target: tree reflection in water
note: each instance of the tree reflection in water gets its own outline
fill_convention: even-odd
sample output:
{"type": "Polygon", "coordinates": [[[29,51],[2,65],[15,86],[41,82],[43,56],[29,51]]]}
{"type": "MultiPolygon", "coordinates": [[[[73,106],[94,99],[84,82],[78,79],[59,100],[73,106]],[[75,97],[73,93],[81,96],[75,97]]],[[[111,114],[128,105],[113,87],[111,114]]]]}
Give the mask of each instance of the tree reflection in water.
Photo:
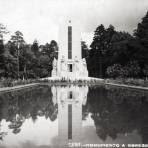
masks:
{"type": "Polygon", "coordinates": [[[87,105],[86,105],[88,109],[92,114],[91,118],[95,121],[94,122],[96,129],[97,134],[101,139],[105,141],[109,135],[112,139],[116,139],[118,134],[122,134],[127,135],[132,132],[136,130],[142,137],[142,143],[148,143],[148,115],[147,117],[148,109],[148,93],[140,91],[123,89],[124,88],[106,87],[92,87],[89,89],[88,98],[87,105]]]}
{"type": "MultiPolygon", "coordinates": [[[[87,101],[86,105],[82,105],[82,120],[86,120],[90,112],[91,114],[91,118],[94,120],[94,124],[96,128],[96,132],[99,138],[105,141],[107,140],[107,137],[111,137],[114,140],[118,138],[118,134],[127,135],[136,131],[141,135],[142,143],[148,143],[148,115],[147,117],[148,109],[148,92],[132,90],[129,90],[121,88],[111,87],[95,86],[93,87],[89,87],[89,89],[87,97],[87,101]]],[[[54,99],[53,100],[55,94],[52,94],[51,87],[47,86],[41,86],[32,88],[16,91],[5,93],[0,93],[0,140],[3,140],[7,134],[5,131],[1,131],[1,122],[4,118],[9,124],[8,126],[15,135],[21,132],[21,128],[26,119],[32,118],[33,123],[37,121],[39,116],[43,116],[47,119],[54,121],[57,119],[58,110],[58,106],[54,99]]]]}
{"type": "MultiPolygon", "coordinates": [[[[42,86],[39,87],[26,89],[24,90],[16,91],[5,93],[1,93],[0,96],[0,122],[3,118],[4,119],[8,122],[10,122],[9,127],[10,129],[14,129],[11,131],[15,134],[19,133],[21,131],[21,127],[26,119],[32,118],[33,122],[34,122],[37,120],[38,116],[45,116],[46,120],[48,118],[50,118],[51,121],[54,121],[57,117],[58,109],[56,104],[55,107],[52,101],[52,97],[51,88],[47,86],[42,87],[42,86]]],[[[6,134],[1,131],[0,132],[0,140],[2,136],[3,138],[6,134]]]]}

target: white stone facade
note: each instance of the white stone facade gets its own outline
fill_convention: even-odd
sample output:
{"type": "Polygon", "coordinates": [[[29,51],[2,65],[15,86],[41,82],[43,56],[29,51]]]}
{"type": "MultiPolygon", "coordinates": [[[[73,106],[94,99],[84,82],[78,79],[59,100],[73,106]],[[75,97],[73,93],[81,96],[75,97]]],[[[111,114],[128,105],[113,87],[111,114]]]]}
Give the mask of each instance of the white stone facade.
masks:
{"type": "Polygon", "coordinates": [[[54,59],[53,64],[52,77],[60,77],[68,79],[75,79],[81,77],[88,77],[88,73],[87,69],[86,60],[84,59],[82,59],[81,41],[81,37],[80,32],[77,26],[78,25],[72,24],[70,21],[68,24],[64,24],[60,25],[59,34],[59,45],[58,60],[54,59]],[[70,32],[69,30],[70,27],[70,32]]]}

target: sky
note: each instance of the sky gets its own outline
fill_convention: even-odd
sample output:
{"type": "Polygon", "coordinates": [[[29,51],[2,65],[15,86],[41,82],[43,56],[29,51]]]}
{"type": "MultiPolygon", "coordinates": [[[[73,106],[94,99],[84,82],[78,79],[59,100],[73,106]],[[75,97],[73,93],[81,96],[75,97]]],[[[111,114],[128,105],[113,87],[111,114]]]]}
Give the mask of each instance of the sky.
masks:
{"type": "Polygon", "coordinates": [[[25,41],[28,43],[32,43],[36,38],[40,44],[44,44],[48,42],[48,43],[52,40],[58,41],[58,30],[60,22],[65,19],[70,19],[73,21],[78,23],[81,29],[81,35],[82,40],[86,41],[88,45],[91,43],[93,36],[95,30],[98,25],[103,24],[106,28],[111,24],[117,29],[115,30],[126,31],[132,33],[134,29],[136,29],[137,25],[145,15],[148,10],[148,0],[0,0],[0,23],[6,26],[8,31],[11,31],[5,38],[7,41],[14,32],[18,30],[22,32],[24,36],[25,41]]]}

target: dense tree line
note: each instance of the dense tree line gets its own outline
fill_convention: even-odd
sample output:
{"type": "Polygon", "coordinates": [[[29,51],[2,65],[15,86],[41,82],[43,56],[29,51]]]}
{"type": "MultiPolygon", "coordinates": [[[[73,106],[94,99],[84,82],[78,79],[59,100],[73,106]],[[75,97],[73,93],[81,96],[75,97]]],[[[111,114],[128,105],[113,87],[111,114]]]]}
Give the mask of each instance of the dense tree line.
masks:
{"type": "Polygon", "coordinates": [[[94,33],[94,37],[92,42],[90,46],[89,55],[87,58],[87,65],[89,73],[89,76],[98,77],[147,77],[148,73],[148,12],[142,19],[141,23],[138,24],[137,28],[132,35],[126,32],[116,31],[114,27],[111,25],[107,28],[105,28],[102,24],[97,27],[94,33]]]}
{"type": "Polygon", "coordinates": [[[23,34],[19,31],[17,31],[12,35],[10,40],[5,44],[4,45],[3,36],[6,32],[6,29],[1,23],[0,28],[0,74],[0,78],[6,78],[21,79],[36,78],[40,78],[44,77],[51,76],[52,64],[54,57],[57,58],[57,53],[58,47],[57,42],[53,40],[49,43],[47,43],[44,45],[39,45],[37,40],[36,40],[31,44],[27,44],[24,40],[23,34]]]}
{"type": "MultiPolygon", "coordinates": [[[[18,31],[15,32],[7,43],[4,44],[4,40],[3,38],[4,34],[9,33],[7,32],[5,27],[1,24],[0,25],[0,79],[6,78],[7,80],[8,78],[15,79],[24,79],[37,78],[50,77],[51,75],[52,67],[52,63],[54,58],[58,59],[58,46],[57,42],[53,40],[49,43],[47,43],[44,45],[39,45],[38,40],[37,42],[36,38],[32,44],[27,44],[24,39],[23,34],[22,32],[18,31]]],[[[81,43],[82,47],[82,57],[84,58],[88,56],[88,49],[86,44],[83,40],[81,43]]]]}
{"type": "MultiPolygon", "coordinates": [[[[148,12],[142,19],[142,21],[138,24],[137,28],[132,35],[126,32],[116,31],[113,25],[108,26],[110,27],[105,28],[102,24],[97,27],[94,33],[94,37],[89,49],[84,41],[81,42],[82,52],[82,58],[86,58],[88,71],[89,71],[89,76],[94,77],[114,77],[112,78],[121,77],[133,77],[142,78],[148,76],[148,12]]],[[[4,77],[5,78],[19,78],[23,79],[32,78],[40,78],[44,77],[51,76],[52,64],[53,59],[58,57],[58,46],[56,41],[52,40],[51,42],[44,45],[39,45],[37,39],[31,44],[27,44],[24,40],[23,35],[20,31],[16,31],[9,41],[5,45],[4,42],[3,35],[8,33],[5,27],[0,23],[0,78],[4,77]]]]}

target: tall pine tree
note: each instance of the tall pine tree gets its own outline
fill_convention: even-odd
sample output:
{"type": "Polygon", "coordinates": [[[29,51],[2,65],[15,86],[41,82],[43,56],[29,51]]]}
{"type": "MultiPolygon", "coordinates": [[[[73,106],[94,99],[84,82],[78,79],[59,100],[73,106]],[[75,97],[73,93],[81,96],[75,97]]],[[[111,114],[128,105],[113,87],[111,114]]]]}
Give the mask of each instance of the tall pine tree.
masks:
{"type": "Polygon", "coordinates": [[[138,60],[142,69],[144,67],[147,65],[148,65],[148,11],[147,13],[142,19],[141,23],[139,23],[137,29],[136,29],[134,34],[136,38],[136,42],[137,42],[135,47],[137,50],[135,55],[138,60]]]}

